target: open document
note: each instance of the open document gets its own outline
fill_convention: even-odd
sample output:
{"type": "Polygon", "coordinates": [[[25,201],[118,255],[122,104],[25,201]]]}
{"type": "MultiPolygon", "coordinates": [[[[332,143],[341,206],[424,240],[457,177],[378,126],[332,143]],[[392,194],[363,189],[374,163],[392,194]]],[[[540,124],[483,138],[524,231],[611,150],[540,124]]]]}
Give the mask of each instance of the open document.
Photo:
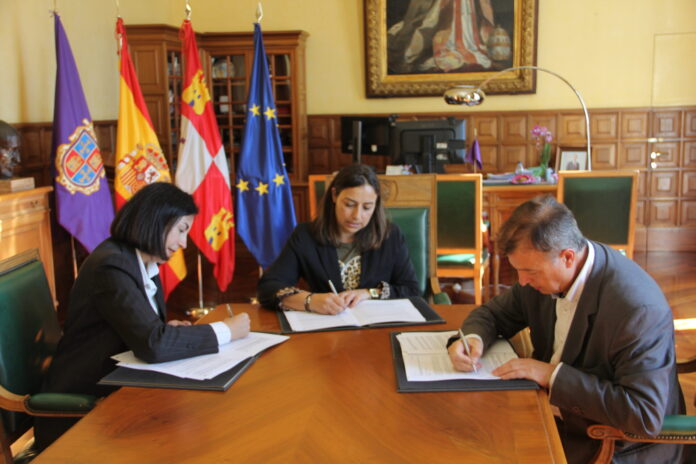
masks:
{"type": "Polygon", "coordinates": [[[498,367],[511,359],[518,358],[508,341],[500,340],[494,343],[484,354],[480,361],[478,372],[461,372],[454,369],[449,358],[446,345],[449,338],[459,333],[455,331],[442,331],[438,332],[402,332],[396,336],[401,347],[407,381],[441,381],[459,379],[468,379],[489,380],[500,379],[490,373],[498,367]]]}
{"type": "Polygon", "coordinates": [[[219,352],[175,361],[149,364],[135,357],[132,351],[121,353],[111,357],[117,361],[118,366],[133,369],[154,371],[188,379],[201,380],[211,379],[235,366],[246,359],[256,355],[270,347],[283,342],[289,338],[288,336],[257,332],[250,332],[247,337],[234,340],[229,343],[219,347],[219,352]]]}
{"type": "Polygon", "coordinates": [[[393,300],[364,300],[353,308],[348,308],[336,315],[325,315],[313,313],[296,311],[286,311],[284,314],[292,330],[296,332],[310,331],[336,327],[351,326],[365,326],[373,324],[393,322],[426,322],[425,318],[409,299],[395,299],[393,300]]]}

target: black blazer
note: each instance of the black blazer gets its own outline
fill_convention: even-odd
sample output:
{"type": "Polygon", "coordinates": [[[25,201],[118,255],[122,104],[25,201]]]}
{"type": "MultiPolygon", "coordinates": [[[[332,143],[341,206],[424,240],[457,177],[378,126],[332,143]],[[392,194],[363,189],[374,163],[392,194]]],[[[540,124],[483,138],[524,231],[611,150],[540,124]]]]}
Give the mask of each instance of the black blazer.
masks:
{"type": "MultiPolygon", "coordinates": [[[[332,281],[339,292],[344,290],[341,279],[336,248],[330,245],[323,245],[316,241],[311,231],[310,223],[302,223],[296,227],[278,258],[265,272],[258,285],[258,299],[265,308],[277,309],[279,301],[275,294],[281,289],[297,285],[301,278],[306,282],[311,292],[324,293],[332,292],[327,281],[332,281]]],[[[361,258],[361,274],[358,288],[375,288],[382,282],[387,282],[390,286],[390,298],[401,298],[418,295],[419,288],[404,237],[398,226],[392,223],[388,236],[379,249],[363,252],[361,258]]]]}
{"type": "Polygon", "coordinates": [[[166,324],[166,310],[159,276],[154,279],[158,290],[156,296],[159,315],[154,312],[146,295],[134,248],[110,239],[100,244],[88,257],[83,264],[71,293],[63,337],[60,341],[46,380],[43,391],[51,392],[86,393],[101,396],[114,390],[110,387],[98,387],[96,383],[115,368],[115,362],[109,357],[123,351],[132,350],[140,358],[148,362],[161,362],[218,352],[217,339],[213,330],[209,325],[174,327],[166,324]]]}

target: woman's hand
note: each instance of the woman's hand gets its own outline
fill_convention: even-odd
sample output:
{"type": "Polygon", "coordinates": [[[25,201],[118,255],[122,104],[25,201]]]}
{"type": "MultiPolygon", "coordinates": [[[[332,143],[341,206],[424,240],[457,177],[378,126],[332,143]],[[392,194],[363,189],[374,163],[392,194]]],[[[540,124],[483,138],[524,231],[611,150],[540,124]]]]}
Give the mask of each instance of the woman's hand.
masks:
{"type": "Polygon", "coordinates": [[[249,317],[247,313],[240,313],[230,318],[226,318],[223,322],[227,325],[231,333],[232,340],[246,337],[249,333],[250,329],[250,321],[249,317]]]}
{"type": "Polygon", "coordinates": [[[348,306],[344,294],[347,292],[342,292],[341,294],[327,293],[316,293],[312,295],[309,306],[310,311],[321,314],[335,315],[343,311],[348,306]]]}
{"type": "Polygon", "coordinates": [[[352,308],[362,301],[365,300],[371,299],[368,289],[356,289],[354,290],[349,290],[342,292],[338,295],[342,296],[348,307],[352,308]]]}

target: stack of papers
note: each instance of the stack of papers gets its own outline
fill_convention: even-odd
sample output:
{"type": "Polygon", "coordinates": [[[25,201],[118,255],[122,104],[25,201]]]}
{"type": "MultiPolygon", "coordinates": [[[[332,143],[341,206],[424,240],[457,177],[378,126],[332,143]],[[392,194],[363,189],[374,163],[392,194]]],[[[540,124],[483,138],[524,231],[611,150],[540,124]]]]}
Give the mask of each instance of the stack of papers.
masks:
{"type": "Polygon", "coordinates": [[[248,336],[242,339],[237,339],[219,347],[219,352],[185,359],[161,363],[147,363],[137,358],[132,351],[124,352],[111,357],[116,360],[118,366],[134,369],[155,371],[183,378],[198,380],[205,380],[213,378],[226,371],[248,358],[256,355],[270,347],[285,341],[290,337],[280,335],[256,332],[250,332],[248,336]]]}
{"type": "Polygon", "coordinates": [[[500,378],[491,374],[497,367],[512,359],[518,357],[507,340],[499,340],[488,349],[480,361],[480,366],[477,373],[456,371],[452,365],[447,350],[446,345],[449,338],[459,333],[455,331],[441,331],[439,332],[402,332],[396,336],[401,347],[407,381],[440,381],[458,379],[492,380],[500,378]]]}
{"type": "Polygon", "coordinates": [[[296,311],[286,311],[284,314],[293,331],[297,332],[317,330],[334,327],[355,326],[363,326],[380,323],[393,322],[426,322],[425,318],[409,299],[395,299],[393,300],[364,300],[353,308],[348,308],[336,315],[325,315],[313,313],[296,311]]]}

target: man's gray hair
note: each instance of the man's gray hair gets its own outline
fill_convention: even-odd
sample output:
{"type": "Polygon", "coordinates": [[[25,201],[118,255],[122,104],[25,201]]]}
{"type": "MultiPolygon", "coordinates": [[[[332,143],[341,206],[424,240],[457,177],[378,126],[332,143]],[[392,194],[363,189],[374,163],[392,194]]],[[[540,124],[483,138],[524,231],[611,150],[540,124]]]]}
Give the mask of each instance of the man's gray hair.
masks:
{"type": "Polygon", "coordinates": [[[532,247],[542,252],[557,251],[569,248],[578,251],[584,249],[586,241],[572,213],[565,205],[558,202],[554,197],[548,195],[536,197],[522,204],[515,209],[511,216],[503,225],[496,239],[500,252],[505,256],[514,252],[521,243],[528,239],[532,247]]]}

